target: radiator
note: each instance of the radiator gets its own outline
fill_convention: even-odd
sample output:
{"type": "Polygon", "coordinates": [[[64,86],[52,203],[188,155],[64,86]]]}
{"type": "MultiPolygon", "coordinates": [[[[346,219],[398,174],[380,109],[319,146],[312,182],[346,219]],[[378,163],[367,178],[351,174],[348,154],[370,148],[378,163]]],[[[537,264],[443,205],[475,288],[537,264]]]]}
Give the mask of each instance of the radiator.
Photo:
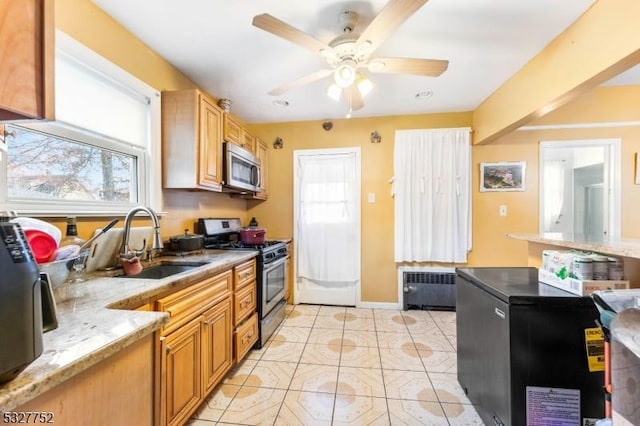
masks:
{"type": "Polygon", "coordinates": [[[455,310],[456,303],[455,284],[455,270],[452,268],[401,268],[400,275],[402,281],[403,301],[403,310],[409,310],[413,309],[422,310],[455,310]]]}

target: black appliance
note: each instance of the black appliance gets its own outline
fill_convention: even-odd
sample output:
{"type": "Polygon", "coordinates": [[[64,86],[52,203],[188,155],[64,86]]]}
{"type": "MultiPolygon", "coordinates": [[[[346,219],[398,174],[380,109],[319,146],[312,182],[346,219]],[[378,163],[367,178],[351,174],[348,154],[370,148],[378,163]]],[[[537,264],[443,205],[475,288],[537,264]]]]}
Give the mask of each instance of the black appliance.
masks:
{"type": "Polygon", "coordinates": [[[256,258],[257,275],[256,279],[257,291],[257,309],[259,320],[259,337],[254,347],[261,348],[284,319],[286,302],[285,295],[287,286],[286,261],[288,255],[286,243],[278,240],[267,240],[262,244],[245,244],[240,240],[241,223],[239,218],[199,218],[197,224],[197,233],[204,236],[204,247],[208,249],[233,250],[255,250],[259,252],[256,258]]]}
{"type": "Polygon", "coordinates": [[[2,217],[0,221],[0,283],[0,343],[0,384],[13,379],[33,361],[41,355],[43,350],[43,332],[57,327],[54,302],[49,284],[41,279],[35,259],[20,225],[8,222],[8,218],[2,217]],[[46,321],[43,326],[43,317],[46,321]]]}
{"type": "Polygon", "coordinates": [[[595,327],[599,314],[591,298],[578,296],[538,282],[538,271],[534,268],[460,268],[456,270],[457,310],[457,365],[459,382],[485,424],[498,425],[533,425],[552,424],[575,425],[593,424],[604,416],[603,371],[589,372],[585,331],[595,327]]]}

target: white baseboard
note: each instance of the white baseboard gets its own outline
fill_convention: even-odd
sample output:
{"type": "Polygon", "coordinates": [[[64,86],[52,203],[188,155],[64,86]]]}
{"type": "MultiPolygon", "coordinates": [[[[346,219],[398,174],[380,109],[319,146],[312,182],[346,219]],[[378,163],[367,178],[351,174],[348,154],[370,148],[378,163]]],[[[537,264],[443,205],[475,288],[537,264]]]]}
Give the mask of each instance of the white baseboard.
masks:
{"type": "Polygon", "coordinates": [[[372,302],[361,302],[356,305],[357,308],[379,309],[398,310],[402,310],[403,308],[401,304],[399,303],[372,302]]]}

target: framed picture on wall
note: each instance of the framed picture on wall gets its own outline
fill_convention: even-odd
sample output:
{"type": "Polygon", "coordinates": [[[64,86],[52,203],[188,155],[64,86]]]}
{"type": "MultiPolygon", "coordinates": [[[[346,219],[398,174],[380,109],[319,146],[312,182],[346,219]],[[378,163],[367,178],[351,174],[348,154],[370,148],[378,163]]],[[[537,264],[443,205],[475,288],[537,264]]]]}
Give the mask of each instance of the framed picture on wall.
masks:
{"type": "Polygon", "coordinates": [[[525,161],[507,162],[485,163],[480,163],[480,192],[511,191],[525,191],[526,165],[525,161]]]}

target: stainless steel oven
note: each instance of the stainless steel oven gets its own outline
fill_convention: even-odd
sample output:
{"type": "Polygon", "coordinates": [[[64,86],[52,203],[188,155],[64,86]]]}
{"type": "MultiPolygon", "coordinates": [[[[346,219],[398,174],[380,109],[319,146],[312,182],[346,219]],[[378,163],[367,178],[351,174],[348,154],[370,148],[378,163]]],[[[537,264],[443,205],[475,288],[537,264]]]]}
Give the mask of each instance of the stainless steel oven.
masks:
{"type": "Polygon", "coordinates": [[[254,347],[261,348],[282,322],[284,320],[286,303],[285,297],[287,285],[286,260],[288,255],[286,243],[278,240],[268,240],[261,244],[252,245],[242,243],[239,234],[241,229],[240,220],[236,218],[230,219],[202,218],[198,220],[197,233],[204,235],[204,247],[228,250],[254,250],[258,252],[256,259],[256,283],[257,311],[259,319],[259,338],[254,347]]]}
{"type": "Polygon", "coordinates": [[[263,267],[261,283],[263,296],[261,302],[264,315],[268,314],[280,301],[284,299],[286,288],[286,258],[281,258],[269,263],[265,263],[263,267]]]}

